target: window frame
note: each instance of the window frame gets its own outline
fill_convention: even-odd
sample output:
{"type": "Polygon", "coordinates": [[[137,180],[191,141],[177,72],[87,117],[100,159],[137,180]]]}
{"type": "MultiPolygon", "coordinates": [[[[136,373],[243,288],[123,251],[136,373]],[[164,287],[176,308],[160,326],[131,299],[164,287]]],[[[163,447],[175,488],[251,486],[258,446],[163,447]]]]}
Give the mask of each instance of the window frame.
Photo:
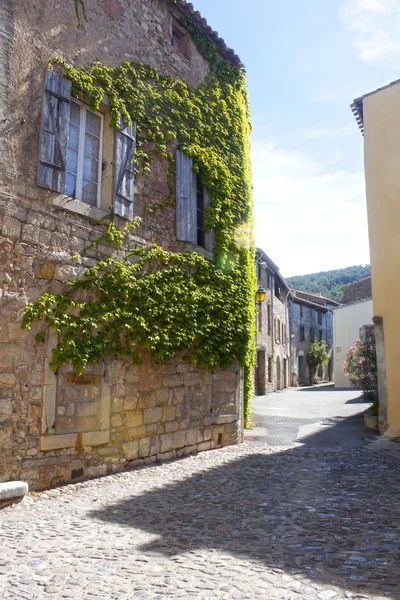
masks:
{"type": "Polygon", "coordinates": [[[92,110],[89,105],[74,97],[71,97],[71,107],[74,102],[80,107],[80,119],[79,130],[78,151],[77,171],[76,175],[67,169],[68,162],[69,134],[68,139],[66,167],[66,176],[69,174],[76,176],[77,183],[75,197],[65,194],[67,197],[80,202],[83,204],[93,208],[101,208],[102,178],[102,174],[104,134],[104,114],[98,111],[92,110]],[[85,156],[84,149],[86,130],[86,120],[87,110],[100,118],[100,131],[99,138],[100,142],[99,146],[97,195],[96,200],[96,204],[92,205],[82,199],[84,159],[85,156]]]}

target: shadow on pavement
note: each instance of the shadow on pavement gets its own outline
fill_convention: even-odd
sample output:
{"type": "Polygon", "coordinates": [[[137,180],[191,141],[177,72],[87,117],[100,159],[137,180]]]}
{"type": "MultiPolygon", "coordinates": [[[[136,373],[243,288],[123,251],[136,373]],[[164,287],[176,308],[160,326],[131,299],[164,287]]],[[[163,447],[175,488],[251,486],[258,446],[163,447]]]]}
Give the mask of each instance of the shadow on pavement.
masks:
{"type": "MultiPolygon", "coordinates": [[[[159,539],[142,547],[143,552],[175,555],[198,549],[216,549],[244,559],[255,559],[269,567],[278,567],[290,572],[295,571],[324,584],[340,586],[355,593],[366,592],[399,596],[400,567],[399,554],[400,524],[400,464],[394,459],[363,449],[326,449],[312,448],[328,434],[328,430],[322,430],[303,440],[305,446],[271,454],[256,452],[183,480],[172,483],[90,513],[91,517],[156,534],[159,539]]],[[[343,420],[327,429],[334,430],[343,426],[343,420]]]]}
{"type": "Polygon", "coordinates": [[[305,385],[294,388],[290,388],[291,390],[301,392],[344,392],[342,391],[350,392],[354,392],[359,391],[355,388],[342,388],[334,387],[334,382],[323,384],[317,384],[313,386],[305,385]]]}

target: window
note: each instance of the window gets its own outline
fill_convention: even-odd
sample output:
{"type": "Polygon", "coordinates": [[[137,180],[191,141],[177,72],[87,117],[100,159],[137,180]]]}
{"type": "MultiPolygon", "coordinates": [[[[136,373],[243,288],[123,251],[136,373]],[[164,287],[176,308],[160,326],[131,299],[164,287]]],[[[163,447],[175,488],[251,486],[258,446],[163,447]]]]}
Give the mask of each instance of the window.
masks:
{"type": "Polygon", "coordinates": [[[178,150],[176,156],[176,231],[177,239],[183,241],[190,242],[209,251],[213,251],[214,241],[213,233],[205,230],[205,211],[210,202],[206,191],[198,174],[193,171],[193,159],[178,150]]]}
{"type": "Polygon", "coordinates": [[[275,339],[278,344],[281,342],[281,324],[280,319],[276,318],[275,335],[275,339]]]}
{"type": "Polygon", "coordinates": [[[190,61],[191,52],[190,41],[190,36],[183,27],[181,27],[178,21],[174,19],[172,26],[172,46],[182,55],[188,60],[190,61]]]}
{"type": "Polygon", "coordinates": [[[271,336],[271,305],[269,304],[267,304],[267,331],[269,336],[271,336]]]}
{"type": "Polygon", "coordinates": [[[323,330],[319,330],[319,341],[322,341],[323,339],[323,330]]]}
{"type": "Polygon", "coordinates": [[[304,312],[303,305],[300,305],[300,318],[303,318],[304,314],[303,314],[304,312]]]}
{"type": "Polygon", "coordinates": [[[268,357],[268,382],[271,383],[272,383],[272,357],[268,357]]]}
{"type": "Polygon", "coordinates": [[[300,342],[304,342],[305,338],[305,331],[304,326],[300,326],[300,342]]]}
{"type": "Polygon", "coordinates": [[[92,111],[82,103],[74,100],[71,104],[66,171],[66,195],[84,202],[93,206],[98,206],[100,202],[101,175],[102,165],[102,140],[103,118],[101,114],[92,111]]]}
{"type": "Polygon", "coordinates": [[[310,341],[311,343],[315,341],[315,333],[314,328],[310,328],[310,341]]]}
{"type": "MultiPolygon", "coordinates": [[[[50,199],[53,204],[67,210],[99,219],[107,214],[112,203],[114,213],[130,221],[134,218],[135,141],[136,137],[135,122],[128,125],[122,123],[120,129],[114,133],[114,155],[113,159],[107,155],[108,149],[113,147],[111,137],[108,144],[103,143],[104,117],[101,113],[92,111],[85,104],[71,97],[71,83],[58,72],[45,70],[39,152],[38,186],[45,188],[64,196],[50,199]],[[101,195],[102,155],[103,145],[105,145],[107,161],[114,164],[109,176],[113,178],[113,191],[108,198],[103,199],[107,209],[101,211],[101,195]]],[[[106,138],[110,137],[107,131],[106,138]]]]}
{"type": "Polygon", "coordinates": [[[322,325],[322,312],[320,311],[318,311],[318,324],[321,325],[322,325]]]}

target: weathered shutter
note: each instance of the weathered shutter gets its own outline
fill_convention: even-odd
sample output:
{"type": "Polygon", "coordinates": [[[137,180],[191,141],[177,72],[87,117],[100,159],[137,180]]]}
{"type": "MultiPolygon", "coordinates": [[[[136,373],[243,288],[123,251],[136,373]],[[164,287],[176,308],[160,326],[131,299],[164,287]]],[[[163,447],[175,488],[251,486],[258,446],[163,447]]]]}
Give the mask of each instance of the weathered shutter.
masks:
{"type": "Polygon", "coordinates": [[[134,190],[135,168],[136,123],[127,126],[123,123],[121,129],[116,133],[115,148],[114,171],[115,175],[114,180],[114,213],[132,222],[134,215],[134,190]]]}
{"type": "Polygon", "coordinates": [[[193,170],[193,160],[178,150],[176,156],[176,217],[177,239],[194,243],[197,243],[196,212],[196,201],[193,170]]]}
{"type": "MultiPolygon", "coordinates": [[[[214,250],[215,244],[215,236],[214,231],[206,231],[205,229],[204,235],[204,239],[205,249],[211,252],[215,251],[214,250]]],[[[208,209],[207,208],[210,204],[210,199],[207,192],[205,188],[204,189],[204,207],[206,211],[208,209]]]]}
{"type": "Polygon", "coordinates": [[[38,185],[54,191],[63,193],[65,188],[67,153],[71,98],[71,82],[56,72],[46,70],[45,75],[42,108],[42,118],[40,138],[39,159],[38,185]]]}

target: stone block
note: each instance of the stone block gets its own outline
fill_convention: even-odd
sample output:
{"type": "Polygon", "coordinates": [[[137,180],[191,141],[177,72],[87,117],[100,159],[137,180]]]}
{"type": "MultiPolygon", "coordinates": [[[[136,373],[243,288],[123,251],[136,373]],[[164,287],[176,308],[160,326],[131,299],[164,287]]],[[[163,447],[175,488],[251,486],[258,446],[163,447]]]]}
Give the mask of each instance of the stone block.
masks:
{"type": "Polygon", "coordinates": [[[140,392],[138,397],[138,401],[137,403],[139,408],[147,409],[148,408],[152,408],[156,406],[157,393],[154,391],[151,391],[147,392],[140,392]]]}
{"type": "Polygon", "coordinates": [[[191,446],[196,444],[197,442],[198,429],[190,429],[185,432],[185,445],[191,446]]]}
{"type": "Polygon", "coordinates": [[[171,394],[169,402],[170,404],[175,405],[182,404],[184,401],[185,388],[183,386],[178,388],[173,388],[175,389],[171,390],[171,394]]]}
{"type": "Polygon", "coordinates": [[[172,451],[163,453],[157,455],[157,461],[159,462],[163,462],[171,460],[175,458],[176,456],[176,455],[175,451],[172,451]]]}
{"type": "Polygon", "coordinates": [[[111,426],[117,428],[121,427],[123,424],[123,419],[121,415],[119,414],[113,414],[111,417],[111,426]]]}
{"type": "Polygon", "coordinates": [[[139,442],[139,457],[143,458],[149,456],[150,452],[150,438],[146,437],[148,438],[142,438],[139,442]]]}
{"type": "Polygon", "coordinates": [[[146,435],[149,436],[156,434],[158,429],[158,425],[156,424],[151,424],[146,426],[146,435]]]}
{"type": "Polygon", "coordinates": [[[92,466],[86,469],[86,471],[85,475],[88,477],[98,477],[105,476],[107,473],[107,465],[95,465],[97,466],[92,466]]]}
{"type": "Polygon", "coordinates": [[[200,442],[197,446],[198,451],[205,451],[210,450],[212,445],[211,441],[206,441],[208,442],[200,442]]]}
{"type": "Polygon", "coordinates": [[[124,443],[122,446],[125,457],[128,460],[134,460],[134,459],[138,458],[139,450],[139,442],[136,440],[135,440],[124,443]]]}
{"type": "Polygon", "coordinates": [[[162,421],[164,422],[169,421],[173,421],[175,418],[175,414],[176,410],[174,406],[167,406],[163,408],[162,417],[162,421]]]}
{"type": "Polygon", "coordinates": [[[16,381],[15,375],[9,372],[3,372],[5,373],[0,373],[0,386],[7,387],[12,387],[15,385],[16,381]]]}
{"type": "Polygon", "coordinates": [[[143,420],[144,424],[160,423],[162,421],[163,409],[160,407],[156,407],[152,408],[149,408],[144,410],[143,415],[143,420]]]}
{"type": "Polygon", "coordinates": [[[28,484],[22,481],[10,481],[1,483],[0,484],[0,500],[4,500],[21,497],[27,494],[29,490],[28,484]]]}
{"type": "Polygon", "coordinates": [[[12,415],[13,410],[12,401],[11,399],[0,399],[0,421],[4,421],[5,420],[12,415]]]}
{"type": "Polygon", "coordinates": [[[165,423],[165,432],[168,433],[175,432],[179,430],[179,423],[176,421],[173,421],[165,423]]]}
{"type": "Polygon", "coordinates": [[[133,410],[135,411],[131,411],[127,412],[125,417],[126,425],[128,428],[132,428],[140,426],[143,424],[143,412],[140,410],[133,410]]]}
{"type": "Polygon", "coordinates": [[[8,215],[4,215],[0,222],[0,231],[3,237],[13,240],[16,240],[20,238],[21,234],[21,222],[14,218],[8,215]]]}
{"type": "Polygon", "coordinates": [[[156,405],[159,406],[163,406],[168,404],[170,395],[169,390],[166,388],[160,388],[160,389],[156,391],[156,405]]]}
{"type": "Polygon", "coordinates": [[[22,228],[22,241],[30,243],[35,243],[35,244],[39,242],[39,228],[34,225],[30,224],[25,224],[22,228]]]}
{"type": "Polygon", "coordinates": [[[112,413],[118,413],[122,412],[124,404],[124,399],[122,398],[113,398],[112,403],[112,413]]]}
{"type": "Polygon", "coordinates": [[[173,447],[176,448],[180,448],[184,446],[185,446],[186,431],[178,431],[173,434],[173,447]]]}
{"type": "Polygon", "coordinates": [[[128,429],[128,434],[129,440],[141,439],[142,438],[148,433],[146,427],[142,426],[138,426],[140,427],[136,427],[128,429]]]}
{"type": "Polygon", "coordinates": [[[174,448],[174,439],[173,439],[175,434],[169,433],[161,436],[160,435],[161,445],[161,453],[163,453],[168,452],[174,448]]]}
{"type": "Polygon", "coordinates": [[[136,396],[130,396],[126,397],[123,403],[123,410],[126,411],[130,411],[135,410],[138,406],[138,397],[136,396]]]}
{"type": "Polygon", "coordinates": [[[185,387],[192,386],[197,386],[201,384],[201,381],[200,376],[196,373],[189,373],[184,375],[184,383],[185,387]]]}
{"type": "Polygon", "coordinates": [[[179,387],[183,385],[183,378],[181,375],[177,374],[175,375],[164,375],[162,379],[163,386],[168,387],[179,387]]]}
{"type": "Polygon", "coordinates": [[[44,261],[37,262],[33,265],[35,276],[40,279],[53,280],[56,267],[55,263],[51,261],[46,260],[44,261]]]}

